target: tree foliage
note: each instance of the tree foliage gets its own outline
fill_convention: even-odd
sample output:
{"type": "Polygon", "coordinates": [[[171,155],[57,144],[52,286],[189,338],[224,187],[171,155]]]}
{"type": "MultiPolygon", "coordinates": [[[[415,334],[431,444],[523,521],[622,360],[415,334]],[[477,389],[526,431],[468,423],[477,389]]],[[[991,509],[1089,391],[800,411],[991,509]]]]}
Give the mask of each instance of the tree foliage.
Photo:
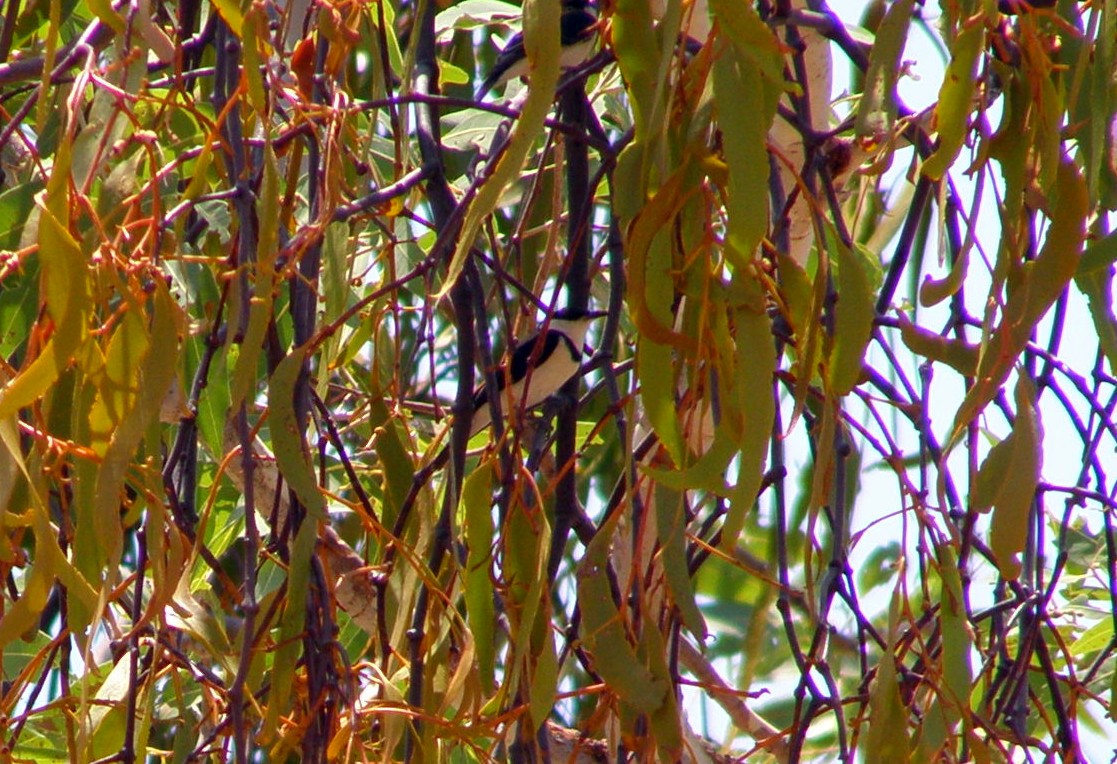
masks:
{"type": "Polygon", "coordinates": [[[1117,9],[1112,2],[871,2],[858,26],[844,23],[821,1],[623,0],[601,3],[598,53],[573,71],[559,67],[560,0],[430,2],[6,2],[0,42],[0,476],[4,757],[19,760],[715,761],[1085,760],[1113,727],[1117,596],[1116,478],[1117,325],[1112,306],[1117,240],[1108,228],[1117,197],[1117,9]],[[475,388],[496,383],[506,352],[562,307],[605,310],[581,374],[534,414],[505,398],[503,419],[471,439],[475,388]],[[522,28],[533,76],[479,102],[473,95],[501,39],[522,28]],[[930,107],[913,108],[899,94],[919,75],[930,107]],[[942,60],[909,60],[916,37],[935,45],[942,60]],[[834,72],[849,66],[849,93],[832,100],[834,72]]]}

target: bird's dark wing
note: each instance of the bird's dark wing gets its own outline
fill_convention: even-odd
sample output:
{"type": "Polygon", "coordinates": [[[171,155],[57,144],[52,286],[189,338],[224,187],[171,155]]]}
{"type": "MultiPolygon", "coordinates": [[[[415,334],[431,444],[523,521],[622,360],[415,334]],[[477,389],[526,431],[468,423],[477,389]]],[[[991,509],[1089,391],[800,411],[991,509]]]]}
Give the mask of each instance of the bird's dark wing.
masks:
{"type": "MultiPolygon", "coordinates": [[[[510,374],[506,374],[504,366],[498,370],[496,376],[497,392],[502,392],[509,382],[515,384],[522,381],[527,375],[529,363],[539,341],[538,334],[517,345],[513,352],[510,364],[510,374]]],[[[572,358],[580,356],[580,349],[575,348],[569,338],[561,332],[549,329],[542,341],[542,345],[536,358],[536,366],[540,366],[564,343],[572,358]]],[[[481,386],[474,395],[474,408],[478,408],[488,402],[488,386],[481,386]]]]}
{"type": "Polygon", "coordinates": [[[526,59],[526,52],[524,46],[524,41],[522,33],[517,33],[509,41],[499,54],[492,69],[479,88],[475,96],[475,100],[480,100],[503,80],[511,69],[518,64],[522,64],[526,59]]]}
{"type": "MultiPolygon", "coordinates": [[[[491,72],[487,76],[476,93],[475,99],[479,101],[492,89],[502,82],[512,79],[513,77],[527,74],[526,55],[522,33],[516,33],[499,54],[491,72]]],[[[560,31],[561,45],[565,52],[591,40],[596,32],[597,17],[587,9],[587,4],[582,2],[570,2],[565,4],[560,23],[560,31]]],[[[575,60],[567,60],[567,54],[563,54],[562,63],[565,68],[576,66],[590,53],[586,50],[578,53],[575,60]]]]}
{"type": "MultiPolygon", "coordinates": [[[[539,343],[538,334],[517,346],[513,353],[511,360],[511,380],[514,384],[524,379],[527,375],[529,362],[539,343]]],[[[564,334],[555,330],[548,330],[542,341],[542,345],[536,357],[535,366],[540,366],[556,351],[561,343],[566,340],[566,345],[570,344],[564,334]]]]}

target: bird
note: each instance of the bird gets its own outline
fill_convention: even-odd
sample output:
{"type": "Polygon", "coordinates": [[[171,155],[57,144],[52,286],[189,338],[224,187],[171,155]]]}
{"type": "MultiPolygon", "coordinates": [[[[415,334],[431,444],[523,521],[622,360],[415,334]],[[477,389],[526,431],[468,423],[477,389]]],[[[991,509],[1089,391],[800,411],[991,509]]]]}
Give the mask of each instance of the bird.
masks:
{"type": "MultiPolygon", "coordinates": [[[[598,18],[590,9],[587,0],[564,0],[560,25],[561,43],[560,65],[565,69],[570,69],[584,62],[592,53],[598,18]]],[[[522,33],[516,33],[499,54],[493,67],[479,88],[475,98],[479,101],[493,88],[514,78],[528,74],[528,63],[522,33]]]]}
{"type": "MultiPolygon", "coordinates": [[[[580,371],[586,335],[592,321],[604,316],[605,312],[565,308],[554,312],[544,329],[520,343],[512,353],[509,365],[498,370],[496,374],[496,393],[501,396],[502,409],[507,415],[509,405],[527,410],[539,405],[556,392],[580,371]]],[[[471,437],[491,424],[490,389],[483,385],[475,392],[471,437]]]]}

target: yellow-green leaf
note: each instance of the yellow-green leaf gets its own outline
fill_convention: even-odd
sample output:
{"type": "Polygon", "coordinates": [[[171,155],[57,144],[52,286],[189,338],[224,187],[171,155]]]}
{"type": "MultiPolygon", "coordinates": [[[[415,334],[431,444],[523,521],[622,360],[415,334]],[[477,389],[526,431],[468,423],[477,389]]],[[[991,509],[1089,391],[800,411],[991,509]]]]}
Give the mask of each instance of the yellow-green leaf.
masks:
{"type": "Polygon", "coordinates": [[[843,243],[831,226],[826,225],[827,243],[832,254],[836,254],[838,297],[832,346],[828,365],[831,392],[839,396],[848,394],[859,382],[862,371],[862,364],[872,333],[875,315],[874,292],[868,270],[867,253],[859,253],[843,243]]]}
{"type": "Polygon", "coordinates": [[[1083,252],[1076,270],[1076,277],[1081,277],[1095,273],[1104,272],[1112,265],[1117,262],[1117,230],[1090,242],[1083,252]]]}
{"type": "Polygon", "coordinates": [[[969,259],[969,249],[965,247],[960,255],[953,264],[948,275],[942,279],[935,279],[928,275],[920,285],[919,296],[919,301],[922,306],[931,307],[956,294],[961,287],[968,269],[969,259]]]}
{"type": "Polygon", "coordinates": [[[688,189],[684,183],[687,175],[685,166],[677,169],[643,206],[627,229],[625,246],[628,269],[628,306],[633,321],[641,336],[660,344],[673,346],[688,350],[693,349],[694,343],[692,339],[666,326],[656,314],[656,308],[661,314],[666,306],[651,304],[651,289],[669,277],[673,265],[670,254],[670,225],[681,208],[688,189]]]}
{"type": "Polygon", "coordinates": [[[949,339],[912,323],[901,313],[899,319],[901,337],[905,345],[916,355],[929,360],[945,363],[964,376],[971,376],[976,373],[979,357],[979,347],[959,339],[949,339]]]}
{"type": "Polygon", "coordinates": [[[783,56],[774,57],[764,46],[778,46],[770,31],[762,24],[763,31],[755,31],[755,12],[748,4],[716,2],[712,6],[720,19],[738,19],[743,26],[741,42],[726,47],[714,62],[713,81],[716,103],[721,105],[722,140],[729,177],[727,206],[728,216],[728,238],[734,247],[726,252],[740,268],[750,261],[768,226],[768,192],[769,160],[767,150],[767,135],[775,115],[781,91],[783,56]],[[734,108],[733,104],[751,104],[747,109],[734,108]],[[747,41],[759,47],[755,49],[745,46],[747,41]]]}
{"type": "Polygon", "coordinates": [[[58,378],[63,369],[69,364],[87,336],[87,325],[92,308],[86,259],[72,236],[48,208],[40,207],[39,252],[47,311],[54,323],[54,333],[37,358],[19,372],[13,380],[0,391],[0,419],[6,418],[39,398],[58,378]]]}
{"type": "Polygon", "coordinates": [[[864,748],[866,760],[902,764],[909,761],[911,756],[909,735],[907,729],[908,713],[902,699],[894,651],[896,625],[898,621],[902,594],[898,587],[894,592],[889,613],[889,639],[870,687],[870,721],[866,734],[864,748]]]}
{"type": "Polygon", "coordinates": [[[1029,377],[1020,375],[1015,390],[1016,414],[1012,432],[992,449],[978,471],[975,481],[973,504],[979,510],[994,507],[991,531],[991,546],[1001,573],[1006,579],[1015,580],[1021,569],[1017,557],[1024,550],[1042,464],[1042,428],[1035,404],[1035,392],[1029,377]]]}
{"type": "Polygon", "coordinates": [[[496,633],[494,629],[496,622],[491,566],[494,532],[491,509],[493,469],[491,461],[486,460],[466,476],[461,493],[460,503],[464,512],[463,526],[468,553],[464,574],[464,593],[468,622],[474,638],[481,684],[487,694],[493,686],[495,673],[496,633]]]}
{"type": "MultiPolygon", "coordinates": [[[[721,29],[741,54],[747,56],[760,73],[771,83],[782,83],[784,79],[784,59],[781,45],[769,26],[763,22],[756,10],[751,4],[736,2],[732,0],[710,0],[709,9],[719,24],[721,29]]],[[[755,93],[747,103],[755,103],[755,93]]]]}
{"type": "Polygon", "coordinates": [[[736,392],[736,407],[743,415],[743,425],[740,432],[738,478],[722,529],[720,548],[726,551],[733,549],[744,526],[746,515],[754,504],[763,479],[775,414],[773,378],[776,368],[776,359],[769,320],[764,305],[763,291],[752,274],[734,274],[730,289],[737,297],[737,305],[732,315],[736,329],[736,375],[732,385],[736,392]]]}
{"type": "Polygon", "coordinates": [[[973,98],[977,82],[976,76],[978,59],[985,39],[984,17],[978,15],[968,20],[951,47],[951,59],[946,69],[935,111],[935,123],[939,136],[938,149],[923,163],[922,172],[932,180],[939,180],[953,163],[963,144],[968,127],[968,116],[974,107],[973,98]]]}
{"type": "Polygon", "coordinates": [[[897,114],[896,85],[901,68],[901,58],[912,21],[911,17],[914,0],[897,0],[891,4],[877,28],[874,42],[869,54],[869,66],[865,75],[863,90],[855,122],[855,135],[876,140],[891,130],[897,114]]]}
{"type": "MultiPolygon", "coordinates": [[[[268,104],[263,80],[261,46],[267,46],[268,34],[268,20],[262,5],[252,3],[242,20],[243,45],[242,52],[244,63],[242,70],[247,84],[247,100],[260,116],[266,118],[268,104]]],[[[268,52],[265,48],[263,59],[268,58],[268,52]]],[[[272,201],[278,206],[278,197],[272,201]]],[[[262,224],[261,231],[268,230],[262,224]]]]}
{"type": "Polygon", "coordinates": [[[654,99],[659,61],[659,54],[652,22],[650,4],[644,0],[617,0],[612,19],[612,45],[631,106],[635,123],[635,132],[639,138],[652,128],[647,123],[654,108],[654,99]]]}
{"type": "Polygon", "coordinates": [[[241,37],[244,21],[244,16],[241,10],[241,6],[239,0],[214,0],[214,4],[219,14],[236,37],[241,37]]]}
{"type": "Polygon", "coordinates": [[[535,662],[529,690],[529,702],[534,732],[538,731],[550,716],[555,704],[559,673],[559,664],[554,642],[554,634],[548,622],[542,624],[543,628],[539,632],[542,636],[542,644],[538,646],[533,657],[535,662]]]}
{"type": "MultiPolygon", "coordinates": [[[[266,716],[263,725],[263,733],[266,739],[276,731],[280,716],[288,711],[293,700],[292,688],[295,670],[301,647],[300,635],[304,629],[306,604],[309,592],[311,560],[318,536],[317,521],[314,516],[308,515],[303,521],[292,543],[287,578],[287,599],[280,621],[278,640],[270,679],[271,685],[266,716]]],[[[242,634],[240,639],[252,639],[252,634],[242,634]]]]}

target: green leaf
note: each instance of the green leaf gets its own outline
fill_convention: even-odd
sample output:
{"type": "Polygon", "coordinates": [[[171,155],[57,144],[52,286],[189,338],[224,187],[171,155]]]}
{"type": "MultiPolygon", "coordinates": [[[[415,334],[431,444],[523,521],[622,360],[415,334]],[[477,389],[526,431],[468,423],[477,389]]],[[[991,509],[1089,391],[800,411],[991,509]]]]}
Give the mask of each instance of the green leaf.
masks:
{"type": "MultiPolygon", "coordinates": [[[[515,691],[519,682],[524,678],[522,670],[532,666],[541,642],[536,633],[540,625],[549,620],[546,567],[552,531],[540,507],[518,502],[509,510],[503,529],[503,564],[506,611],[511,624],[512,648],[506,660],[507,665],[511,667],[507,673],[506,686],[515,691]]],[[[533,719],[540,725],[545,719],[533,719]]],[[[533,681],[529,673],[527,682],[533,681]]]]}
{"type": "Polygon", "coordinates": [[[716,0],[711,7],[720,22],[725,23],[734,43],[723,50],[714,62],[713,79],[715,101],[724,110],[719,114],[725,159],[729,173],[727,206],[729,247],[725,251],[736,267],[747,267],[767,230],[768,214],[769,160],[767,150],[767,135],[775,116],[783,82],[783,60],[777,41],[749,4],[716,0]],[[734,108],[730,105],[751,104],[747,109],[734,108]]]}
{"type": "Polygon", "coordinates": [[[836,254],[838,298],[833,337],[828,368],[832,393],[839,396],[847,395],[860,381],[863,361],[872,333],[875,317],[874,289],[869,274],[868,253],[854,250],[844,244],[829,223],[826,227],[828,245],[832,254],[836,254]]]}
{"type": "Polygon", "coordinates": [[[1076,270],[1076,278],[1094,274],[1104,272],[1117,261],[1117,230],[1092,241],[1083,251],[1076,270]]]}
{"type": "MultiPolygon", "coordinates": [[[[303,521],[292,543],[288,573],[286,604],[281,617],[271,674],[269,679],[271,683],[266,714],[263,724],[263,735],[267,738],[275,733],[280,717],[290,709],[293,699],[292,689],[295,670],[301,649],[300,636],[304,629],[306,607],[310,586],[310,575],[311,561],[317,541],[317,520],[309,514],[303,521]]],[[[252,634],[241,634],[241,639],[252,639],[252,634]]]]}
{"type": "Polygon", "coordinates": [[[965,247],[960,255],[954,262],[948,275],[942,279],[934,279],[928,274],[920,286],[919,295],[920,306],[929,307],[933,306],[955,295],[961,287],[968,270],[969,260],[969,247],[965,247]]]}
{"type": "Polygon", "coordinates": [[[610,542],[616,522],[602,524],[590,545],[579,568],[577,586],[578,602],[582,610],[582,634],[584,645],[593,658],[594,668],[610,688],[623,701],[641,713],[651,713],[660,707],[668,690],[668,683],[654,677],[645,665],[640,662],[626,632],[622,615],[617,609],[606,572],[610,542]]]}
{"type": "Polygon", "coordinates": [[[876,673],[869,690],[870,723],[866,732],[864,749],[866,760],[901,764],[910,760],[911,754],[909,736],[907,731],[908,711],[903,702],[894,652],[902,601],[902,591],[898,588],[894,591],[889,611],[889,637],[887,647],[878,664],[876,673]]]}
{"type": "Polygon", "coordinates": [[[994,509],[991,532],[991,546],[1001,573],[1007,580],[1015,580],[1021,571],[1017,556],[1024,551],[1036,491],[1042,467],[1042,428],[1035,404],[1035,390],[1027,375],[1020,375],[1015,390],[1017,409],[1012,432],[991,450],[977,473],[972,502],[978,510],[994,509]]]}
{"type": "Polygon", "coordinates": [[[22,271],[6,275],[0,288],[0,356],[19,365],[38,312],[39,260],[31,257],[22,271]]]}
{"type": "Polygon", "coordinates": [[[695,593],[688,566],[686,550],[686,511],[685,494],[657,484],[655,488],[655,505],[658,537],[660,541],[660,560],[672,601],[679,611],[683,624],[702,643],[708,634],[705,622],[695,600],[695,593]]]}
{"type": "Polygon", "coordinates": [[[641,335],[637,341],[637,373],[641,388],[641,399],[648,421],[676,466],[683,466],[685,458],[683,442],[677,414],[675,395],[674,357],[670,347],[655,342],[641,335]]]}
{"type": "Polygon", "coordinates": [[[891,5],[877,28],[874,43],[870,49],[869,60],[855,122],[855,134],[859,137],[866,137],[874,140],[890,132],[894,124],[897,112],[896,86],[901,67],[901,60],[912,18],[913,0],[895,0],[891,5]]]}
{"type": "Polygon", "coordinates": [[[973,648],[973,634],[966,611],[957,559],[953,547],[944,543],[936,547],[938,562],[937,568],[942,581],[940,605],[940,616],[943,647],[938,667],[942,678],[938,693],[924,717],[924,724],[919,728],[916,761],[940,761],[939,753],[969,709],[969,700],[972,684],[971,652],[973,648]]]}
{"type": "Polygon", "coordinates": [[[89,575],[97,566],[115,572],[123,550],[123,530],[120,519],[120,509],[125,480],[148,427],[157,420],[163,400],[177,374],[180,342],[180,311],[163,282],[156,282],[150,303],[152,316],[150,333],[138,305],[127,312],[110,342],[99,392],[91,413],[91,431],[94,447],[104,455],[95,478],[92,526],[79,527],[75,542],[76,558],[83,561],[83,567],[89,575]]]}
{"type": "MultiPolygon", "coordinates": [[[[635,123],[635,133],[639,141],[649,132],[658,132],[658,126],[650,125],[651,116],[656,107],[655,100],[657,77],[660,62],[650,5],[646,0],[617,0],[612,19],[612,47],[617,59],[617,64],[626,85],[626,94],[630,102],[635,123]]],[[[643,183],[630,188],[644,188],[643,183]]]]}
{"type": "MultiPolygon", "coordinates": [[[[682,760],[683,739],[681,725],[681,715],[675,693],[670,691],[664,694],[662,703],[648,715],[648,727],[654,739],[659,755],[659,760],[665,762],[676,762],[682,760]]],[[[669,652],[662,633],[655,623],[647,623],[641,631],[638,657],[648,666],[655,680],[671,687],[672,672],[667,660],[669,652]]]]}
{"type": "Polygon", "coordinates": [[[946,69],[935,111],[935,122],[939,137],[938,148],[922,165],[922,172],[933,180],[939,180],[953,163],[961,150],[968,127],[968,116],[974,107],[973,97],[977,83],[977,65],[985,38],[984,16],[978,15],[969,19],[951,46],[951,59],[946,69]]]}
{"type": "Polygon", "coordinates": [[[494,532],[491,508],[493,471],[492,462],[486,460],[466,476],[462,487],[460,503],[464,511],[463,527],[468,551],[464,575],[464,592],[468,622],[474,638],[481,684],[486,695],[494,684],[496,645],[496,618],[492,577],[492,548],[494,532]]]}
{"type": "Polygon", "coordinates": [[[31,667],[31,671],[36,671],[40,668],[48,650],[53,641],[52,637],[44,632],[38,631],[26,641],[22,640],[15,642],[6,646],[3,652],[3,676],[6,681],[14,682],[21,673],[31,667]]]}
{"type": "MultiPolygon", "coordinates": [[[[42,187],[41,181],[33,181],[10,188],[0,193],[0,250],[17,250],[26,228],[35,209],[35,197],[42,187]]],[[[7,290],[9,282],[15,276],[9,275],[4,277],[4,289],[0,291],[0,299],[7,290]]]]}
{"type": "MultiPolygon", "coordinates": [[[[752,5],[731,0],[710,0],[709,9],[727,38],[732,42],[739,55],[747,57],[751,64],[769,83],[777,85],[782,90],[784,79],[784,58],[781,44],[768,25],[764,23],[752,5]]],[[[755,103],[756,93],[746,102],[755,103]]]]}
{"type": "Polygon", "coordinates": [[[326,510],[325,500],[319,490],[317,479],[309,461],[304,434],[299,426],[294,407],[295,388],[305,361],[306,349],[301,347],[294,349],[281,361],[270,379],[268,397],[271,425],[270,430],[272,446],[280,473],[308,512],[308,522],[324,518],[326,510]]]}
{"type": "Polygon", "coordinates": [[[674,330],[664,323],[670,304],[657,303],[654,298],[673,293],[673,288],[670,284],[674,266],[671,247],[673,232],[670,227],[683,205],[684,197],[694,189],[687,185],[688,169],[685,165],[676,169],[645,203],[627,228],[625,239],[625,246],[628,269],[628,305],[631,317],[641,336],[659,344],[693,351],[694,340],[674,330]]]}
{"type": "Polygon", "coordinates": [[[980,350],[977,346],[958,339],[949,339],[912,323],[902,312],[899,316],[901,337],[905,345],[916,355],[929,360],[945,363],[964,376],[973,376],[978,366],[980,350]]]}
{"type": "Polygon", "coordinates": [[[558,657],[555,650],[554,632],[550,627],[549,620],[540,619],[542,628],[537,631],[542,635],[542,643],[533,651],[534,665],[529,691],[529,703],[532,721],[536,733],[549,718],[556,703],[556,695],[558,688],[559,666],[558,657]]]}
{"type": "Polygon", "coordinates": [[[1106,648],[1113,639],[1114,631],[1112,618],[1107,617],[1101,619],[1083,632],[1070,644],[1069,653],[1075,657],[1081,657],[1106,648]]]}
{"type": "Polygon", "coordinates": [[[762,483],[775,414],[775,399],[772,385],[777,360],[772,344],[771,326],[764,305],[763,290],[751,273],[735,273],[730,287],[736,303],[732,316],[736,331],[735,378],[723,382],[734,387],[736,409],[744,416],[740,430],[738,478],[723,526],[720,548],[725,551],[732,550],[736,545],[748,511],[754,504],[762,483]]]}
{"type": "Polygon", "coordinates": [[[48,208],[41,208],[39,250],[48,312],[54,322],[54,333],[37,358],[19,372],[13,380],[0,391],[0,420],[35,401],[53,385],[87,337],[87,325],[92,308],[86,260],[77,243],[55,215],[48,208]]]}

